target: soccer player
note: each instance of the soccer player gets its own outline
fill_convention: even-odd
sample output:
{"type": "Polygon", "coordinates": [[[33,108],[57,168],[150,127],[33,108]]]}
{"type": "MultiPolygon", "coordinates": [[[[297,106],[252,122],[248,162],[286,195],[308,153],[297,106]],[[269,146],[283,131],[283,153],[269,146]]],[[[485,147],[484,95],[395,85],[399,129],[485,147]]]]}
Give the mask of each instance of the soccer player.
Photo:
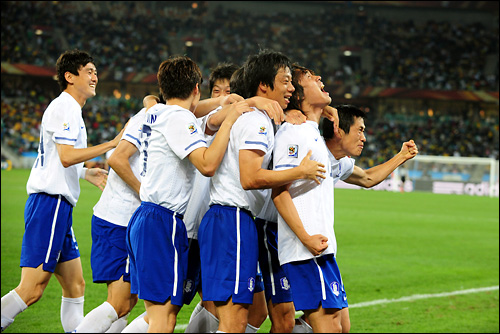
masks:
{"type": "Polygon", "coordinates": [[[127,249],[130,257],[131,293],[138,293],[139,298],[144,300],[149,323],[149,332],[173,332],[177,315],[183,304],[183,283],[186,278],[188,246],[188,240],[183,218],[193,184],[195,167],[205,176],[212,176],[222,160],[226,150],[231,127],[242,112],[251,108],[243,101],[238,102],[222,123],[211,145],[207,147],[206,140],[198,126],[194,111],[200,99],[201,70],[189,57],[179,56],[170,58],[161,63],[157,74],[160,92],[166,104],[158,104],[151,108],[143,127],[142,134],[144,138],[143,147],[142,178],[140,190],[141,206],[134,212],[127,229],[127,249]]]}
{"type": "MultiPolygon", "coordinates": [[[[324,171],[321,165],[309,159],[304,159],[299,167],[282,172],[268,171],[274,140],[273,125],[269,117],[261,110],[256,108],[240,117],[233,126],[227,152],[219,168],[213,177],[210,189],[210,208],[204,216],[199,228],[198,237],[200,247],[203,299],[215,301],[220,322],[218,330],[224,332],[244,332],[247,324],[248,309],[253,300],[258,257],[258,248],[257,233],[253,217],[259,213],[265,200],[266,189],[302,178],[318,180],[324,171]]],[[[285,110],[294,89],[291,83],[290,60],[279,52],[263,51],[257,55],[250,56],[244,65],[243,76],[250,97],[256,96],[270,99],[285,110]]]]}
{"type": "MultiPolygon", "coordinates": [[[[279,260],[284,269],[291,286],[294,306],[298,310],[303,310],[308,317],[315,332],[340,332],[340,311],[343,307],[342,283],[339,270],[335,260],[336,246],[333,224],[333,176],[328,172],[319,184],[308,180],[295,181],[288,185],[273,188],[273,200],[278,211],[278,250],[279,260]]],[[[297,165],[300,158],[304,156],[305,152],[312,151],[311,157],[325,165],[327,172],[331,170],[328,150],[319,132],[319,122],[324,108],[330,104],[331,98],[323,89],[320,77],[314,76],[312,72],[302,67],[294,66],[292,74],[294,84],[297,88],[291,99],[291,107],[302,111],[307,119],[306,123],[295,125],[286,123],[277,131],[273,160],[275,170],[286,170],[297,165]]],[[[346,169],[342,168],[340,172],[344,173],[346,169]]]]}
{"type": "Polygon", "coordinates": [[[103,190],[107,180],[107,171],[98,168],[84,169],[84,162],[99,156],[116,147],[121,138],[123,130],[111,141],[87,148],[87,134],[82,115],[82,109],[87,99],[95,96],[98,80],[96,67],[93,58],[87,53],[78,49],[62,53],[56,63],[58,83],[62,93],[50,103],[42,118],[38,155],[32,168],[27,184],[28,197],[25,208],[25,230],[23,238],[20,265],[22,269],[19,286],[1,298],[1,326],[3,331],[12,323],[18,314],[40,299],[53,273],[62,287],[61,320],[64,332],[72,332],[83,318],[84,289],[85,285],[77,242],[72,227],[72,211],[78,200],[80,192],[79,178],[83,178],[103,190]]]}
{"type": "Polygon", "coordinates": [[[144,107],[127,122],[127,126],[120,142],[108,160],[111,167],[109,173],[107,185],[94,209],[94,213],[92,217],[92,237],[91,264],[94,283],[107,283],[108,296],[106,301],[88,313],[77,327],[75,332],[80,333],[86,332],[103,333],[107,331],[112,332],[121,332],[127,325],[130,312],[137,302],[137,294],[130,294],[130,274],[128,266],[128,257],[125,238],[127,226],[133,213],[140,204],[139,196],[141,163],[139,154],[142,125],[146,117],[146,111],[160,100],[155,96],[149,95],[144,98],[144,107]]]}

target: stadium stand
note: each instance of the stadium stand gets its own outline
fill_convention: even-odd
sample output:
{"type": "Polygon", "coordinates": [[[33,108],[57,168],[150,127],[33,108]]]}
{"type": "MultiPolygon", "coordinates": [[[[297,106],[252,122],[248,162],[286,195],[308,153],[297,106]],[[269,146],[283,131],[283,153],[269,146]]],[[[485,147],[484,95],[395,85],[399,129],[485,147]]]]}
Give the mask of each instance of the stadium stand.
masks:
{"type": "Polygon", "coordinates": [[[409,138],[417,140],[421,154],[490,157],[499,158],[498,76],[498,2],[435,1],[423,2],[394,1],[298,2],[284,6],[278,2],[262,2],[252,12],[237,2],[119,2],[102,1],[94,2],[2,1],[2,41],[1,56],[2,66],[1,111],[2,143],[20,154],[37,151],[39,121],[47,103],[58,94],[58,87],[51,78],[55,72],[53,66],[60,52],[71,47],[89,51],[96,60],[99,75],[98,96],[88,101],[84,108],[90,144],[95,144],[108,138],[121,129],[126,119],[140,108],[143,95],[155,92],[156,70],[161,61],[172,54],[185,53],[197,61],[206,80],[211,69],[221,60],[241,64],[249,54],[257,52],[259,47],[282,51],[300,64],[316,70],[322,77],[335,103],[353,103],[367,108],[368,142],[358,164],[363,167],[369,167],[387,159],[399,150],[397,143],[409,138]]]}

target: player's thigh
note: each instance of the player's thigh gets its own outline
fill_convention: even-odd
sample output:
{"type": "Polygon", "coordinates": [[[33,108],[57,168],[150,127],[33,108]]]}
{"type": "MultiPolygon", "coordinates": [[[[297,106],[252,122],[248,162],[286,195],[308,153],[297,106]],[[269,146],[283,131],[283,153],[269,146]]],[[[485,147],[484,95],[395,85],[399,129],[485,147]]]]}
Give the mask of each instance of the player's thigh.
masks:
{"type": "Polygon", "coordinates": [[[343,308],[340,313],[341,315],[341,320],[342,332],[345,333],[349,333],[351,324],[350,323],[349,310],[346,306],[346,308],[343,308]]]}
{"type": "Polygon", "coordinates": [[[85,287],[85,282],[83,276],[81,261],[80,257],[67,261],[63,262],[59,262],[56,267],[54,273],[62,288],[63,292],[63,297],[74,298],[83,296],[85,287]]]}
{"type": "Polygon", "coordinates": [[[169,300],[165,303],[161,303],[153,302],[146,300],[144,302],[147,313],[147,317],[149,325],[148,331],[155,332],[159,331],[164,332],[173,332],[176,323],[176,319],[177,315],[181,308],[181,306],[173,305],[169,300]]]}
{"type": "Polygon", "coordinates": [[[305,310],[304,313],[308,317],[311,326],[314,332],[321,332],[332,333],[341,332],[341,314],[340,309],[335,309],[329,308],[325,309],[320,306],[317,310],[305,310]]]}

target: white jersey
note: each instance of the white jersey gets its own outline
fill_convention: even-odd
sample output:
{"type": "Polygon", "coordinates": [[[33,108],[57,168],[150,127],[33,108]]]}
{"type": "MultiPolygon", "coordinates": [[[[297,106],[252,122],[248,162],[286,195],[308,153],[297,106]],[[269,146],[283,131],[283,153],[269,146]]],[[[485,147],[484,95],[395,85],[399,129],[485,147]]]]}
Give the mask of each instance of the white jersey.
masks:
{"type": "MultiPolygon", "coordinates": [[[[183,220],[185,224],[188,237],[189,238],[197,239],[197,235],[199,226],[203,217],[209,208],[210,196],[209,197],[210,182],[211,178],[203,175],[195,168],[195,177],[192,192],[188,203],[186,209],[183,220]]],[[[201,130],[204,132],[209,117],[220,110],[222,107],[218,107],[207,115],[197,119],[200,125],[201,130]]],[[[215,137],[215,135],[205,135],[208,144],[209,146],[215,137]]]]}
{"type": "Polygon", "coordinates": [[[348,178],[352,173],[354,169],[355,164],[355,160],[347,156],[344,157],[339,160],[336,159],[330,151],[328,151],[330,160],[332,165],[332,175],[334,179],[334,185],[340,180],[344,180],[348,178]]]}
{"type": "Polygon", "coordinates": [[[176,105],[157,104],[148,110],[142,133],[143,151],[141,155],[143,159],[142,164],[140,196],[141,201],[153,203],[179,213],[184,214],[191,192],[196,169],[187,157],[193,150],[207,146],[206,140],[197,123],[196,117],[191,111],[176,105]]]}
{"type": "MultiPolygon", "coordinates": [[[[290,185],[289,191],[302,223],[305,229],[309,235],[322,234],[328,238],[328,247],[320,256],[337,253],[337,245],[334,230],[334,177],[333,173],[327,173],[325,179],[320,179],[320,185],[312,180],[296,180],[290,185]]],[[[298,166],[309,150],[313,151],[310,159],[324,164],[327,171],[332,171],[332,165],[330,160],[329,151],[320,133],[317,122],[307,121],[301,125],[284,124],[277,133],[274,152],[274,170],[283,170],[298,166]]],[[[315,257],[302,243],[281,216],[278,214],[278,253],[281,266],[288,262],[307,260],[315,257]]],[[[348,170],[339,166],[340,173],[339,177],[348,170]]]]}
{"type": "Polygon", "coordinates": [[[37,157],[32,168],[27,184],[27,193],[30,194],[42,192],[53,195],[63,195],[74,207],[79,199],[80,189],[79,179],[83,169],[84,163],[75,164],[66,168],[62,164],[57,150],[56,143],[73,146],[75,148],[87,148],[87,134],[85,124],[83,120],[81,106],[69,93],[63,92],[51,102],[43,114],[40,131],[40,140],[37,157]]]}
{"type": "Polygon", "coordinates": [[[272,121],[263,111],[253,108],[253,111],[242,114],[233,125],[230,134],[230,139],[226,153],[215,175],[212,177],[210,191],[210,204],[217,204],[242,208],[251,211],[254,216],[260,213],[268,193],[270,189],[256,190],[244,190],[241,185],[240,181],[239,164],[239,150],[259,150],[265,153],[264,159],[262,164],[262,168],[267,168],[271,160],[272,152],[274,145],[274,133],[272,121]]]}
{"type": "MultiPolygon", "coordinates": [[[[108,222],[118,225],[126,227],[133,213],[140,204],[140,199],[138,194],[124,181],[120,177],[113,169],[110,169],[106,186],[98,202],[94,207],[94,215],[108,222]]],[[[139,151],[141,144],[140,140],[141,136],[142,126],[146,116],[146,109],[144,108],[128,120],[128,124],[122,136],[122,140],[126,140],[135,146],[137,150],[129,159],[130,166],[135,176],[140,180],[141,164],[139,151]]]]}

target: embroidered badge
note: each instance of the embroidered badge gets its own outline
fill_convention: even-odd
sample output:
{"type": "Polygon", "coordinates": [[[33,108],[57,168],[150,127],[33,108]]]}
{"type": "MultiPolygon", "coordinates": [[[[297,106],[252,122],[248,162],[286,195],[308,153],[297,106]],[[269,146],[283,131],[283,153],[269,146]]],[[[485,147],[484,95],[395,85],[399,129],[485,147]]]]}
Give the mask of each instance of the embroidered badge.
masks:
{"type": "Polygon", "coordinates": [[[68,131],[70,130],[70,126],[69,123],[64,123],[63,126],[63,131],[68,131]]]}
{"type": "Polygon", "coordinates": [[[259,134],[267,135],[266,127],[262,126],[261,126],[259,130],[259,134]]]}
{"type": "Polygon", "coordinates": [[[335,295],[335,296],[339,296],[340,291],[339,287],[339,283],[334,281],[334,282],[331,283],[330,286],[332,290],[335,295]]]}
{"type": "Polygon", "coordinates": [[[282,277],[280,280],[280,283],[283,290],[288,290],[290,289],[290,285],[287,278],[286,277],[282,277]]]}
{"type": "Polygon", "coordinates": [[[190,293],[192,291],[194,283],[192,280],[189,279],[185,281],[184,288],[184,292],[186,293],[190,293]]]}
{"type": "Polygon", "coordinates": [[[288,148],[288,156],[291,157],[298,158],[298,145],[289,145],[288,148]]]}
{"type": "Polygon", "coordinates": [[[252,277],[251,276],[248,280],[248,289],[251,293],[254,289],[255,287],[255,279],[252,277]]]}
{"type": "Polygon", "coordinates": [[[188,126],[188,130],[190,134],[193,134],[197,132],[197,129],[194,123],[190,123],[188,126]]]}

